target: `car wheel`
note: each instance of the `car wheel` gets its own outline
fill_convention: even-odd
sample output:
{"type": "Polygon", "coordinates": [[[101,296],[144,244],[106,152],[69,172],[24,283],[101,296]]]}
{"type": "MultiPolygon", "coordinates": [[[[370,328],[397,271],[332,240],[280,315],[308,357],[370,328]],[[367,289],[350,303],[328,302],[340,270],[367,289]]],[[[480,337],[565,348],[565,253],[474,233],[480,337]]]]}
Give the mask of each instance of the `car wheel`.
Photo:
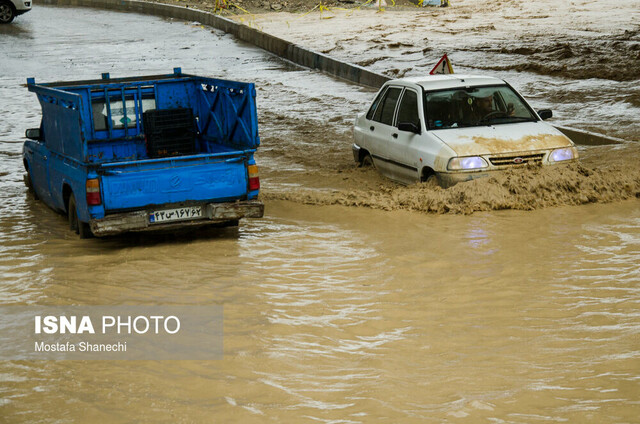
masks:
{"type": "Polygon", "coordinates": [[[80,221],[78,217],[77,210],[77,206],[74,194],[71,193],[68,204],[68,214],[69,226],[70,230],[74,231],[79,235],[81,239],[85,239],[93,237],[91,230],[88,224],[80,221]]]}
{"type": "Polygon", "coordinates": [[[423,182],[428,187],[433,188],[440,187],[439,179],[438,178],[436,174],[431,174],[425,178],[423,182]]]}
{"type": "Polygon", "coordinates": [[[7,24],[12,22],[15,16],[15,13],[13,8],[11,4],[7,2],[3,1],[1,2],[0,3],[0,24],[7,24]]]}
{"type": "Polygon", "coordinates": [[[375,167],[373,160],[370,154],[367,153],[364,157],[361,162],[361,166],[364,167],[375,167]]]}

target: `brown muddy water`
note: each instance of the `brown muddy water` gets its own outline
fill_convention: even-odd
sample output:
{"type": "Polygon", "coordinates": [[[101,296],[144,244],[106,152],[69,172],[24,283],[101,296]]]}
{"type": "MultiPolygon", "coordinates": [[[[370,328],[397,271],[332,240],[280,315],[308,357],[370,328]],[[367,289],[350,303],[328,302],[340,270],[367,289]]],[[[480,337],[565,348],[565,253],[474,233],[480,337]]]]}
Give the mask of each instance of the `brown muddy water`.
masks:
{"type": "MultiPolygon", "coordinates": [[[[637,144],[580,147],[583,165],[550,171],[533,169],[439,191],[420,186],[400,187],[350,163],[350,127],[353,115],[365,107],[373,92],[295,67],[216,32],[191,24],[136,15],[78,9],[38,7],[0,31],[0,157],[0,303],[6,305],[207,305],[224,304],[224,360],[212,361],[0,361],[0,423],[107,422],[297,422],[356,423],[495,422],[635,423],[640,415],[640,206],[637,144]],[[266,218],[243,222],[238,229],[212,229],[198,235],[127,236],[102,240],[78,240],[61,217],[28,196],[22,182],[20,151],[24,128],[38,125],[38,102],[21,85],[29,75],[40,81],[92,77],[108,70],[114,76],[167,71],[181,65],[184,71],[256,82],[263,143],[259,152],[266,218]]],[[[630,130],[620,135],[632,141],[638,134],[630,130]]]]}

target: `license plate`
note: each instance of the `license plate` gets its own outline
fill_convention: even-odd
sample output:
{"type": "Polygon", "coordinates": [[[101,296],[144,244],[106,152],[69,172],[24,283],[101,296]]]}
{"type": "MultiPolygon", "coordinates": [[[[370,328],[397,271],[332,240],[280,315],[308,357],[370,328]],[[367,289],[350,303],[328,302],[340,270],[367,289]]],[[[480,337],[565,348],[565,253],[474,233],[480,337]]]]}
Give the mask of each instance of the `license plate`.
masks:
{"type": "Polygon", "coordinates": [[[176,221],[181,221],[194,219],[202,217],[202,207],[198,206],[191,207],[187,207],[154,211],[149,213],[149,223],[162,223],[176,221]]]}

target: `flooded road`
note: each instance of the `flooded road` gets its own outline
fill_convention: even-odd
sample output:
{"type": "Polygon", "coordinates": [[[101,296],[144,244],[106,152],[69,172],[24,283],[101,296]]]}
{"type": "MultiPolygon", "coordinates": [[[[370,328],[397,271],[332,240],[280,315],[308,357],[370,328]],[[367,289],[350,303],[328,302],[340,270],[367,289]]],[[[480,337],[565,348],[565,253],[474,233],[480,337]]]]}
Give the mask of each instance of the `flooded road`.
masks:
{"type": "Polygon", "coordinates": [[[85,305],[224,305],[224,359],[219,361],[0,361],[0,422],[248,422],[407,423],[476,422],[519,423],[542,422],[619,423],[637,422],[640,411],[640,214],[637,144],[581,147],[583,166],[552,174],[537,170],[443,190],[396,186],[369,170],[355,169],[349,151],[351,117],[368,103],[373,92],[301,69],[198,25],[137,15],[79,9],[38,7],[0,32],[0,281],[0,304],[85,305]],[[187,72],[257,82],[262,144],[258,156],[266,206],[265,219],[242,222],[238,229],[212,229],[198,235],[131,236],[100,240],[80,240],[68,230],[65,219],[28,196],[22,183],[21,144],[24,128],[39,125],[38,101],[21,86],[30,75],[40,81],[94,77],[108,70],[113,76],[170,72],[175,65],[187,72]],[[446,205],[451,213],[425,213],[430,200],[446,205]]]}

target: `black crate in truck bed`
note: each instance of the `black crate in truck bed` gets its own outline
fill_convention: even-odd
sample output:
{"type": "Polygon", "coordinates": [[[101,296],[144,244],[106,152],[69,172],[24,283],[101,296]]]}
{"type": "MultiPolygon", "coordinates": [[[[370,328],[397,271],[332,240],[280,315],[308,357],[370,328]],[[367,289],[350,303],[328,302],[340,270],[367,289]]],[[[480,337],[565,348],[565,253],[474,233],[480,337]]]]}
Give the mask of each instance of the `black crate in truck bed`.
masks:
{"type": "Polygon", "coordinates": [[[144,126],[147,143],[148,153],[151,158],[194,154],[196,151],[196,135],[192,108],[177,108],[176,109],[154,110],[144,112],[143,117],[144,126]]]}

